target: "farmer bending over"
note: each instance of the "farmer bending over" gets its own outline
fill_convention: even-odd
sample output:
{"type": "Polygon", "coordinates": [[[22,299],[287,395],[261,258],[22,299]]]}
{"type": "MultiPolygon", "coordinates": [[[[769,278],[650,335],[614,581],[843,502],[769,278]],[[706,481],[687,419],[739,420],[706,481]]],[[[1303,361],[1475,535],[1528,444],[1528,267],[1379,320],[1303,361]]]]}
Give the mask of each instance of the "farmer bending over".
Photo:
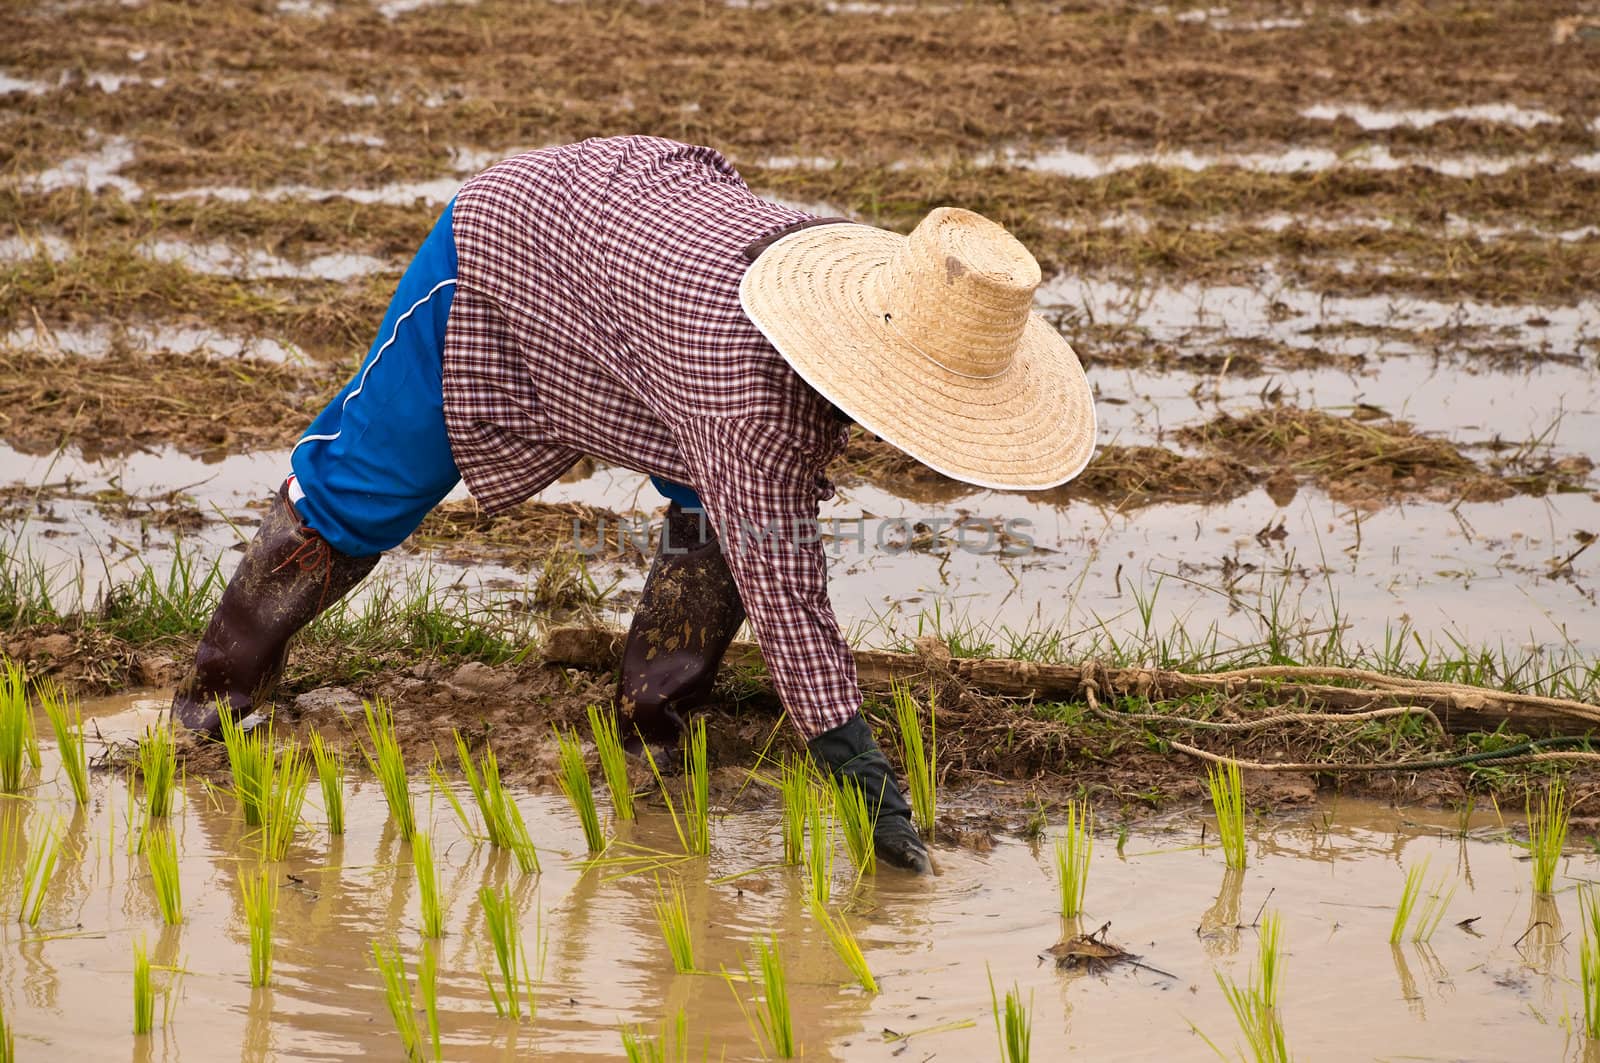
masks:
{"type": "Polygon", "coordinates": [[[705,703],[724,651],[747,615],[780,698],[816,760],[878,801],[876,848],[889,863],[924,871],[929,862],[896,781],[864,718],[854,662],[828,601],[826,554],[815,533],[819,502],[833,494],[824,470],[844,448],[851,419],[944,475],[989,488],[1044,488],[1067,481],[1087,463],[1095,431],[1090,391],[1074,353],[1056,331],[1029,311],[1041,271],[1032,256],[1001,227],[965,210],[936,209],[907,237],[758,199],[719,152],[649,137],[620,137],[535,151],[506,160],[466,182],[408,266],[364,364],[293,448],[289,474],[229,582],[173,702],[174,713],[188,728],[216,735],[222,709],[242,716],[269,693],[283,671],[289,638],[356,585],[386,551],[403,541],[462,478],[485,511],[501,512],[540,492],[586,454],[649,475],[669,501],[661,543],[626,641],[617,698],[627,732],[653,744],[676,744],[686,711],[705,703]]]}

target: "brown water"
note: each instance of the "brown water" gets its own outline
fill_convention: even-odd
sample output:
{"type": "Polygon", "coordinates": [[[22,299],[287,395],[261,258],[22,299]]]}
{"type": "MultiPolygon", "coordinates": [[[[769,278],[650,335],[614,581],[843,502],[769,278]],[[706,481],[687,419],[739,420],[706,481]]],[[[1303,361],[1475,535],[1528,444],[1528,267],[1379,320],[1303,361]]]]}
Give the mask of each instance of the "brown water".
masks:
{"type": "MultiPolygon", "coordinates": [[[[1048,846],[1002,838],[989,854],[939,849],[940,876],[920,880],[887,871],[860,887],[849,916],[884,991],[874,998],[847,984],[847,973],[804,908],[797,872],[780,868],[775,813],[749,812],[715,821],[711,857],[678,865],[687,887],[698,962],[707,970],[740,969],[756,934],[777,933],[789,971],[793,1011],[807,1059],[996,1059],[988,984],[1019,985],[1032,1002],[1034,1058],[1209,1058],[1191,1023],[1225,1046],[1236,1031],[1212,971],[1245,979],[1256,949],[1256,912],[1281,912],[1285,939],[1284,1024],[1297,1059],[1580,1059],[1576,882],[1594,875],[1595,857],[1574,852],[1562,866],[1554,898],[1533,897],[1528,866],[1494,814],[1475,814],[1464,837],[1451,814],[1414,814],[1350,802],[1255,824],[1247,871],[1229,874],[1215,846],[1199,847],[1202,810],[1184,811],[1118,839],[1101,831],[1090,877],[1084,931],[1110,921],[1110,937],[1164,972],[1125,968],[1094,974],[1058,970],[1037,954],[1063,936],[1048,846]],[[1460,888],[1430,947],[1386,941],[1403,869],[1427,857],[1460,888]]],[[[422,942],[408,851],[390,827],[378,787],[364,778],[349,797],[347,835],[329,838],[314,800],[282,873],[272,988],[250,989],[247,940],[236,877],[254,861],[232,801],[191,782],[173,822],[181,852],[185,923],[163,929],[142,860],[126,855],[128,792],[119,776],[95,775],[91,810],[70,820],[69,845],[37,930],[9,921],[14,885],[0,927],[0,995],[24,1059],[297,1059],[396,1058],[400,1051],[369,950],[374,938],[398,938],[413,974],[422,942]],[[143,1039],[131,1035],[131,946],[146,936],[157,961],[184,967],[169,1023],[143,1039]]],[[[420,821],[432,824],[450,925],[440,948],[440,1004],[446,1059],[618,1058],[620,1022],[654,1023],[685,1008],[691,1039],[714,1058],[759,1059],[759,1049],[727,983],[717,976],[675,975],[652,913],[654,881],[583,867],[581,831],[559,796],[519,795],[546,870],[530,877],[464,838],[453,812],[416,782],[420,821]],[[529,948],[540,923],[548,949],[535,1021],[497,1019],[480,972],[490,961],[476,890],[504,881],[515,891],[529,948]]],[[[27,804],[7,803],[35,831],[58,812],[72,818],[71,799],[47,749],[45,771],[27,804]]],[[[134,736],[160,705],[123,698],[85,705],[107,740],[134,736]]],[[[622,837],[670,850],[671,829],[662,816],[648,816],[622,837]]]]}

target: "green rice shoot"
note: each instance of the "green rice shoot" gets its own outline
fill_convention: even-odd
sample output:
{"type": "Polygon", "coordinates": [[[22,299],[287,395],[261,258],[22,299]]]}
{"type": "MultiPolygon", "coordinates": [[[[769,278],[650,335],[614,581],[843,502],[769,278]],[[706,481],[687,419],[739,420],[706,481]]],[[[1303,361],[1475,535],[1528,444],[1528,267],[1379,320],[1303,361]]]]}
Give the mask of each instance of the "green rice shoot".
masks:
{"type": "Polygon", "coordinates": [[[1242,778],[1238,765],[1231,762],[1216,769],[1207,768],[1207,783],[1228,868],[1243,869],[1246,865],[1246,848],[1244,818],[1245,811],[1242,778]]]}
{"type": "Polygon", "coordinates": [[[832,894],[836,820],[831,813],[829,793],[819,785],[813,785],[807,808],[807,830],[804,866],[808,898],[815,904],[825,907],[830,902],[832,894]]]}
{"type": "Polygon", "coordinates": [[[1534,890],[1538,894],[1551,894],[1557,867],[1564,849],[1570,813],[1570,805],[1563,780],[1558,777],[1551,780],[1536,802],[1530,793],[1528,800],[1527,813],[1529,836],[1528,846],[1532,858],[1534,890]]]}
{"type": "Polygon", "coordinates": [[[1082,913],[1088,875],[1093,849],[1093,814],[1087,802],[1070,801],[1067,805],[1064,832],[1055,840],[1055,856],[1060,894],[1060,911],[1063,918],[1074,918],[1082,913]]]}
{"type": "Polygon", "coordinates": [[[241,876],[239,883],[249,938],[250,958],[250,979],[252,987],[263,987],[270,984],[271,976],[274,926],[278,900],[278,886],[275,878],[266,867],[260,867],[253,874],[241,876]]]}
{"type": "Polygon", "coordinates": [[[414,869],[419,892],[422,920],[422,933],[425,938],[438,939],[443,937],[446,913],[441,902],[440,882],[434,858],[433,846],[429,834],[418,830],[412,837],[411,842],[414,869]]]}
{"type": "Polygon", "coordinates": [[[162,723],[147,728],[138,746],[137,757],[145,799],[147,816],[150,820],[163,819],[170,815],[176,777],[176,746],[170,724],[162,723]]]}
{"type": "Polygon", "coordinates": [[[1005,995],[1003,1008],[995,987],[991,970],[989,976],[992,1008],[1000,1051],[1000,1059],[1006,1063],[1027,1063],[1031,1051],[1032,999],[1031,992],[1027,1006],[1023,1005],[1019,987],[1015,985],[1005,995]]]}
{"type": "Polygon", "coordinates": [[[689,1046],[686,1032],[687,1018],[686,1013],[681,1007],[674,1017],[672,1034],[669,1038],[664,1020],[661,1032],[655,1035],[647,1035],[641,1026],[622,1026],[620,1032],[625,1060],[629,1063],[668,1063],[673,1060],[687,1063],[689,1046]]]}
{"type": "Polygon", "coordinates": [[[379,781],[391,814],[402,839],[409,842],[415,831],[416,818],[409,787],[409,783],[390,705],[383,698],[363,702],[366,727],[372,749],[363,748],[363,755],[370,769],[379,781]]]}
{"type": "Polygon", "coordinates": [[[309,787],[311,768],[310,758],[298,743],[292,740],[278,753],[276,767],[271,774],[262,814],[263,858],[269,861],[284,861],[300,821],[305,797],[309,787]]]}
{"type": "Polygon", "coordinates": [[[1258,959],[1245,986],[1240,986],[1217,971],[1216,978],[1234,1014],[1249,1050],[1248,1058],[1258,1063],[1289,1063],[1291,1058],[1281,1020],[1280,1003],[1281,955],[1281,922],[1277,913],[1269,913],[1261,921],[1258,959]]]}
{"type": "Polygon", "coordinates": [[[1600,1041],[1600,901],[1593,883],[1582,883],[1577,887],[1582,935],[1580,947],[1580,980],[1584,1001],[1584,1034],[1591,1041],[1600,1041]]]}
{"type": "Polygon", "coordinates": [[[149,1034],[153,1028],[154,1010],[154,994],[151,978],[151,971],[146,942],[141,939],[134,943],[133,978],[133,1007],[134,1013],[133,1032],[136,1036],[149,1034]]]}
{"type": "Polygon", "coordinates": [[[685,890],[681,880],[674,879],[670,890],[663,890],[658,880],[657,887],[658,898],[654,904],[655,915],[673,962],[674,970],[679,974],[695,973],[695,967],[689,914],[685,890]]]}
{"type": "MultiPolygon", "coordinates": [[[[459,764],[471,791],[483,822],[483,828],[492,847],[512,852],[523,874],[537,873],[541,870],[536,850],[519,809],[503,785],[494,751],[486,745],[482,758],[475,763],[462,736],[456,731],[454,735],[459,764]]],[[[455,802],[465,828],[470,834],[474,831],[455,802]]]]}
{"type": "Polygon", "coordinates": [[[891,689],[898,730],[900,750],[907,783],[914,822],[925,839],[932,841],[935,831],[937,807],[937,759],[936,696],[930,689],[929,704],[929,738],[925,753],[917,702],[906,685],[896,682],[891,689]]]}
{"type": "Polygon", "coordinates": [[[644,746],[644,754],[663,801],[666,805],[682,849],[690,856],[709,854],[709,779],[704,718],[696,718],[688,727],[689,740],[683,748],[684,789],[682,806],[674,802],[668,787],[647,742],[644,746]]]}
{"type": "Polygon", "coordinates": [[[19,665],[6,659],[3,673],[0,677],[0,793],[19,794],[23,784],[25,755],[31,763],[36,742],[32,713],[28,702],[26,677],[19,665]]]}
{"type": "Polygon", "coordinates": [[[1428,862],[1425,858],[1420,865],[1415,865],[1407,870],[1401,896],[1391,928],[1389,940],[1392,945],[1398,944],[1403,940],[1406,928],[1411,921],[1422,892],[1428,862]]]}
{"type": "Polygon", "coordinates": [[[438,1013],[438,956],[434,949],[425,943],[422,948],[418,971],[418,992],[422,999],[429,1040],[432,1050],[432,1059],[436,1062],[443,1059],[438,1013]]]}
{"type": "Polygon", "coordinates": [[[592,734],[596,747],[602,774],[608,789],[615,816],[620,820],[631,820],[635,818],[632,787],[628,777],[627,758],[620,736],[618,722],[614,711],[601,709],[598,705],[590,704],[587,710],[592,734]]]}
{"type": "Polygon", "coordinates": [[[63,772],[67,777],[78,806],[87,808],[89,796],[87,754],[80,706],[69,698],[62,688],[54,683],[46,683],[39,686],[39,698],[55,735],[63,772]]]}
{"type": "Polygon", "coordinates": [[[823,927],[836,953],[844,963],[857,983],[868,993],[875,995],[879,992],[879,987],[857,939],[843,915],[834,916],[813,900],[810,905],[813,916],[823,927]]]}
{"type": "Polygon", "coordinates": [[[814,781],[810,762],[805,758],[786,754],[780,765],[779,785],[781,804],[781,825],[783,848],[783,861],[786,866],[798,866],[803,862],[805,853],[805,834],[810,805],[814,797],[814,781]]]}
{"type": "Polygon", "coordinates": [[[15,1063],[15,1042],[13,1033],[6,1019],[3,1007],[0,1007],[0,1063],[15,1063]]]}
{"type": "Polygon", "coordinates": [[[147,838],[144,853],[158,907],[164,922],[171,927],[182,923],[182,902],[178,855],[174,835],[169,827],[152,827],[147,838]]]}
{"type": "Polygon", "coordinates": [[[310,741],[311,751],[319,783],[325,817],[329,834],[335,836],[344,835],[344,784],[346,772],[346,761],[343,752],[329,746],[319,732],[313,732],[310,741]]]}
{"type": "Polygon", "coordinates": [[[793,1059],[798,1052],[788,994],[787,979],[776,935],[764,939],[758,937],[754,943],[762,998],[755,1011],[756,1022],[772,1054],[781,1059],[793,1059]]]}
{"type": "Polygon", "coordinates": [[[1430,940],[1445,915],[1458,887],[1453,883],[1447,892],[1444,888],[1445,877],[1442,873],[1438,880],[1426,891],[1418,909],[1416,921],[1412,928],[1411,941],[1425,943],[1430,940]]]}
{"type": "Polygon", "coordinates": [[[247,731],[242,730],[232,713],[219,705],[222,735],[234,791],[239,802],[245,826],[255,828],[262,827],[267,797],[275,767],[276,748],[273,742],[271,724],[247,731]]]}
{"type": "Polygon", "coordinates": [[[560,762],[558,781],[563,792],[579,818],[589,853],[600,853],[605,847],[605,840],[594,799],[593,790],[581,742],[575,730],[569,728],[565,731],[556,729],[560,762]]]}
{"type": "Polygon", "coordinates": [[[386,947],[375,940],[372,944],[372,952],[384,983],[386,1003],[402,1041],[405,1059],[409,1061],[421,1061],[424,1057],[422,1053],[422,1042],[403,959],[396,944],[392,943],[386,947]]]}
{"type": "Polygon", "coordinates": [[[503,886],[496,890],[484,886],[479,893],[485,925],[500,975],[499,988],[487,969],[483,973],[498,1015],[518,1020],[522,1018],[525,1001],[531,1018],[534,1009],[533,980],[529,973],[527,955],[518,924],[517,914],[508,889],[503,886]]]}
{"type": "Polygon", "coordinates": [[[833,777],[830,781],[832,803],[848,855],[861,875],[874,874],[876,866],[876,851],[874,841],[876,815],[869,805],[869,800],[858,783],[852,779],[833,777]]]}
{"type": "Polygon", "coordinates": [[[45,831],[40,841],[29,848],[24,868],[21,895],[18,907],[18,921],[37,926],[42,909],[60,852],[64,834],[64,825],[58,817],[45,831]]]}

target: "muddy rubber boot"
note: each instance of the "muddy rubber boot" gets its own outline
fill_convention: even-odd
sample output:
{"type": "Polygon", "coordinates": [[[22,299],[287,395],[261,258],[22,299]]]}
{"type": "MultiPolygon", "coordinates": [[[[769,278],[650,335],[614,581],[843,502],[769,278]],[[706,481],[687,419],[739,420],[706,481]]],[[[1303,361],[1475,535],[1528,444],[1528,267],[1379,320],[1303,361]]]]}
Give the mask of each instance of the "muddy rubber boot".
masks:
{"type": "Polygon", "coordinates": [[[879,858],[894,866],[919,873],[928,873],[931,867],[927,849],[912,821],[910,808],[898,787],[893,771],[878,745],[865,719],[858,713],[848,721],[809,740],[808,747],[814,761],[841,781],[851,781],[859,785],[876,817],[874,832],[875,849],[879,858]]]}
{"type": "Polygon", "coordinates": [[[191,730],[217,737],[221,727],[219,702],[238,719],[244,716],[274,688],[284,669],[289,639],[330,605],[334,604],[371,571],[381,555],[353,558],[336,551],[314,531],[303,524],[287,496],[286,488],[280,488],[224,591],[197,650],[194,666],[177,687],[171,714],[191,730]]]}
{"type": "Polygon", "coordinates": [[[650,570],[623,651],[617,701],[628,750],[638,755],[647,742],[658,762],[675,747],[684,728],[684,713],[707,702],[723,655],[745,617],[745,610],[715,533],[699,511],[686,511],[674,501],[668,508],[658,551],[650,570]]]}

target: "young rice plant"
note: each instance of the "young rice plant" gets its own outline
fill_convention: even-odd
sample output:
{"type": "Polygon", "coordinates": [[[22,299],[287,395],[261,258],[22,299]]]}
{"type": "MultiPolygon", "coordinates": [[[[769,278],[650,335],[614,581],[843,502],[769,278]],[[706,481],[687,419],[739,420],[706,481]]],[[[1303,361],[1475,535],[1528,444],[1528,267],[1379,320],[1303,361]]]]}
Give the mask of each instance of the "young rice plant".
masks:
{"type": "Polygon", "coordinates": [[[59,685],[49,682],[40,686],[39,697],[55,736],[63,770],[67,777],[78,806],[86,807],[88,803],[88,767],[81,710],[77,703],[71,701],[59,685]]]}
{"type": "Polygon", "coordinates": [[[147,728],[138,746],[138,760],[145,798],[147,815],[150,820],[167,818],[172,808],[172,797],[176,776],[176,746],[170,724],[162,723],[147,728]]]}
{"type": "MultiPolygon", "coordinates": [[[[512,852],[523,874],[540,872],[537,853],[519,809],[502,784],[496,758],[492,749],[486,745],[482,759],[475,764],[464,739],[457,731],[454,735],[459,764],[471,790],[491,846],[512,852]]],[[[471,834],[472,829],[458,803],[453,802],[462,818],[464,828],[471,834]]]]}
{"type": "Polygon", "coordinates": [[[508,889],[502,886],[498,891],[484,886],[479,893],[485,919],[485,923],[501,978],[499,990],[487,969],[484,974],[497,1014],[521,1020],[525,999],[531,1018],[535,1007],[533,984],[514,906],[508,889]]]}
{"type": "Polygon", "coordinates": [[[219,702],[222,734],[234,790],[239,802],[245,825],[249,827],[260,827],[263,823],[267,798],[275,768],[276,748],[273,742],[271,724],[257,727],[247,732],[241,729],[232,712],[219,702]]]}
{"type": "Polygon", "coordinates": [[[834,916],[813,900],[810,905],[813,916],[823,927],[835,951],[846,966],[857,983],[870,994],[878,994],[879,988],[857,939],[843,915],[834,916]]]}
{"type": "Polygon", "coordinates": [[[18,920],[33,926],[37,925],[59,855],[65,828],[58,817],[45,831],[40,841],[29,848],[24,867],[21,897],[19,903],[18,920]]]}
{"type": "Polygon", "coordinates": [[[1580,947],[1580,979],[1584,1002],[1584,1033],[1589,1042],[1600,1041],[1600,899],[1593,883],[1582,883],[1578,888],[1582,936],[1580,947]]]}
{"type": "Polygon", "coordinates": [[[269,861],[280,861],[286,858],[290,844],[299,825],[305,797],[309,787],[311,768],[310,758],[298,743],[292,740],[281,750],[275,770],[271,772],[262,812],[263,858],[269,861]]]}
{"type": "MultiPolygon", "coordinates": [[[[1249,1058],[1256,1063],[1289,1063],[1290,1058],[1280,1014],[1281,940],[1281,924],[1277,913],[1270,913],[1262,919],[1258,959],[1246,986],[1240,986],[1217,971],[1216,978],[1233,1012],[1249,1049],[1249,1058]]],[[[1223,1055],[1212,1043],[1213,1050],[1223,1055]]]]}
{"type": "Polygon", "coordinates": [[[367,731],[372,747],[370,752],[363,747],[363,754],[370,769],[378,779],[402,840],[409,841],[415,832],[415,815],[405,766],[396,731],[392,710],[385,700],[363,703],[367,731]]]}
{"type": "Polygon", "coordinates": [[[781,824],[784,865],[797,866],[803,862],[805,833],[810,804],[814,797],[813,776],[809,761],[802,757],[786,754],[781,763],[779,781],[781,804],[781,824]]]}
{"type": "Polygon", "coordinates": [[[781,1059],[793,1059],[798,1052],[787,986],[787,979],[777,939],[773,936],[765,939],[759,938],[754,942],[762,997],[755,1011],[756,1023],[772,1054],[781,1059]]]}
{"type": "Polygon", "coordinates": [[[441,900],[439,876],[435,864],[433,847],[429,834],[418,830],[412,837],[411,843],[414,868],[419,891],[422,919],[422,933],[425,938],[436,939],[443,937],[446,914],[441,900]]]}
{"type": "Polygon", "coordinates": [[[905,771],[914,821],[924,838],[931,842],[934,838],[937,804],[937,744],[935,695],[930,691],[929,704],[929,739],[925,754],[917,704],[908,687],[897,682],[891,689],[898,729],[900,750],[905,771]]]}
{"type": "Polygon", "coordinates": [[[1061,899],[1061,915],[1066,918],[1073,918],[1082,913],[1087,879],[1093,848],[1093,817],[1087,802],[1071,801],[1067,806],[1064,833],[1055,841],[1055,855],[1061,899]]]}
{"type": "Polygon", "coordinates": [[[607,786],[615,815],[620,820],[634,820],[633,793],[627,770],[627,758],[620,736],[615,711],[604,710],[592,703],[587,710],[592,734],[594,739],[603,776],[607,786]]]}
{"type": "Polygon", "coordinates": [[[1242,870],[1246,865],[1246,848],[1244,818],[1245,807],[1242,780],[1237,763],[1229,763],[1215,770],[1207,768],[1207,780],[1227,867],[1242,870]]]}
{"type": "Polygon", "coordinates": [[[136,1036],[150,1033],[153,1028],[154,1006],[154,992],[151,979],[151,970],[146,942],[142,939],[134,942],[133,993],[134,1023],[133,1031],[136,1036]]]}
{"type": "Polygon", "coordinates": [[[403,959],[396,943],[385,946],[374,940],[372,944],[372,952],[384,983],[386,1003],[402,1041],[405,1059],[414,1063],[424,1060],[422,1038],[419,1030],[409,982],[406,976],[403,959]]]}
{"type": "Polygon", "coordinates": [[[657,887],[658,898],[654,905],[655,915],[672,959],[675,972],[682,974],[695,972],[691,930],[686,896],[682,881],[674,879],[670,891],[662,890],[658,880],[657,887]]]}
{"type": "Polygon", "coordinates": [[[144,855],[151,876],[158,907],[166,925],[179,925],[182,921],[182,902],[179,872],[179,862],[174,835],[168,827],[151,828],[147,838],[144,855]]]}
{"type": "Polygon", "coordinates": [[[275,879],[267,868],[261,866],[253,875],[241,876],[239,884],[249,936],[250,952],[250,978],[252,987],[262,987],[270,984],[272,960],[273,933],[278,897],[278,887],[275,879]]]}
{"type": "Polygon", "coordinates": [[[343,753],[328,746],[318,731],[311,734],[311,751],[319,783],[329,835],[337,836],[344,834],[344,783],[346,771],[346,761],[343,753]]]}
{"type": "Polygon", "coordinates": [[[558,781],[563,792],[579,818],[589,853],[600,853],[606,846],[594,799],[593,790],[581,742],[576,732],[570,728],[563,732],[558,729],[556,733],[559,748],[560,766],[558,781]]]}
{"type": "Polygon", "coordinates": [[[1565,845],[1570,809],[1564,782],[1558,777],[1551,780],[1536,803],[1532,795],[1528,797],[1527,812],[1529,835],[1528,846],[1532,857],[1534,889],[1536,893],[1551,894],[1556,871],[1565,845]]]}
{"type": "Polygon", "coordinates": [[[874,840],[876,817],[875,810],[881,795],[874,795],[870,800],[857,782],[850,778],[830,777],[831,799],[850,859],[861,875],[873,874],[876,866],[876,850],[874,840]]]}
{"type": "Polygon", "coordinates": [[[1026,1006],[1022,1002],[1019,986],[1014,985],[1005,995],[1003,1009],[990,971],[991,1001],[1002,1063],[1027,1063],[1030,1057],[1031,1048],[1032,998],[1026,1006]]]}
{"type": "Polygon", "coordinates": [[[22,789],[25,755],[32,763],[36,756],[37,743],[31,710],[28,702],[26,677],[19,665],[7,660],[0,678],[0,792],[17,795],[22,789]]]}

